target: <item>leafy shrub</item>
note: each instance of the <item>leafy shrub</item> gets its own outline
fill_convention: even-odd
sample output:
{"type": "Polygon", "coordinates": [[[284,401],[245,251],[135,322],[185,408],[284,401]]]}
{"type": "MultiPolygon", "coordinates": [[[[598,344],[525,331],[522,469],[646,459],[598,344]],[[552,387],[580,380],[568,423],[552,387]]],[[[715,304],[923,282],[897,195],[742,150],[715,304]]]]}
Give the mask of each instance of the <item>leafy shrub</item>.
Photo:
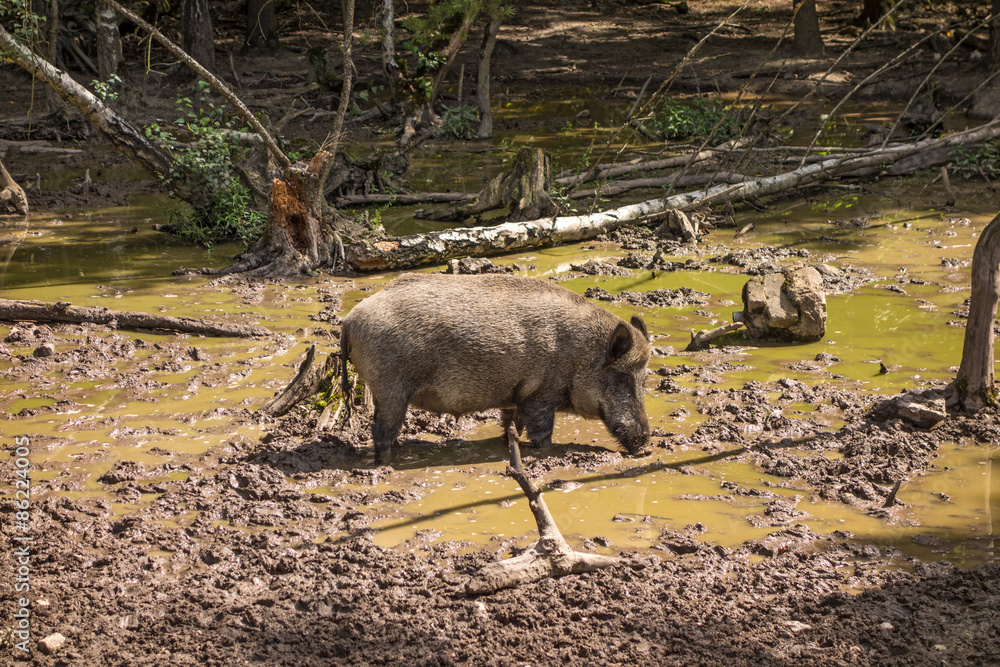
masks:
{"type": "Polygon", "coordinates": [[[475,134],[479,120],[478,110],[467,106],[450,106],[444,105],[442,115],[443,133],[456,139],[471,139],[475,134]]]}
{"type": "Polygon", "coordinates": [[[1000,145],[996,142],[989,142],[971,147],[959,147],[951,154],[954,171],[966,178],[977,178],[982,177],[992,181],[1000,176],[1000,145]]]}
{"type": "Polygon", "coordinates": [[[182,146],[174,134],[154,123],[144,128],[146,136],[171,152],[174,165],[168,173],[158,175],[173,197],[179,187],[198,192],[201,196],[191,197],[191,210],[173,214],[173,221],[181,237],[209,246],[218,241],[237,238],[248,244],[261,235],[266,217],[254,208],[250,193],[234,173],[234,161],[244,157],[246,149],[233,138],[234,131],[249,131],[248,127],[239,127],[235,121],[227,118],[223,109],[208,101],[209,84],[199,80],[197,104],[188,97],[177,98],[176,105],[182,115],[175,123],[192,134],[192,141],[182,146]]]}
{"type": "Polygon", "coordinates": [[[742,122],[742,113],[719,100],[696,97],[689,103],[669,96],[653,114],[646,127],[661,135],[668,140],[698,139],[703,140],[711,138],[711,143],[718,144],[738,136],[742,122]]]}

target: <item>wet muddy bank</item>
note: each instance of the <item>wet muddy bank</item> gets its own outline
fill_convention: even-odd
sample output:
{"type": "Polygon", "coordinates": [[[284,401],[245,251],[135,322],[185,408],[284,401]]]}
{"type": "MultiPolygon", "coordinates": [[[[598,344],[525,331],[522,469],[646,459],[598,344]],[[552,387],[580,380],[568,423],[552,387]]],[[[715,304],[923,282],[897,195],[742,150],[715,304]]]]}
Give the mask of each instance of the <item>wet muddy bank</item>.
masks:
{"type": "Polygon", "coordinates": [[[798,525],[730,551],[689,539],[699,526],[664,533],[654,553],[623,553],[621,565],[600,572],[546,581],[486,596],[468,597],[464,592],[465,577],[497,556],[490,552],[461,553],[452,545],[436,545],[411,554],[378,547],[364,537],[320,539],[300,522],[306,518],[350,523],[351,502],[317,499],[310,517],[269,508],[289,507],[297,491],[266,471],[238,464],[172,485],[160,500],[186,498],[203,512],[182,527],[140,516],[115,516],[101,500],[51,497],[36,504],[36,561],[32,564],[33,630],[39,638],[58,631],[69,641],[51,656],[35,650],[31,665],[277,664],[445,664],[642,664],[893,665],[988,664],[1000,648],[1000,570],[996,564],[968,570],[946,563],[918,563],[889,548],[855,542],[850,534],[818,535],[798,525]],[[218,508],[233,517],[248,512],[259,517],[250,526],[218,524],[218,508]]]}

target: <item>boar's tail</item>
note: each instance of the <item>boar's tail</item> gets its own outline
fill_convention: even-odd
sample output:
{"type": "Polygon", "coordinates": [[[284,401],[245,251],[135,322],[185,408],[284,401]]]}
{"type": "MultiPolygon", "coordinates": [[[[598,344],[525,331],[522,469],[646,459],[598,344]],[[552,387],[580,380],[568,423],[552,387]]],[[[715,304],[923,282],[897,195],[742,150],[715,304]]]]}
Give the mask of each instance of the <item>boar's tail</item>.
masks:
{"type": "Polygon", "coordinates": [[[342,393],[345,405],[347,418],[351,417],[353,405],[353,396],[352,396],[347,367],[348,363],[349,349],[348,340],[346,334],[342,331],[341,337],[340,354],[340,362],[342,393]]]}

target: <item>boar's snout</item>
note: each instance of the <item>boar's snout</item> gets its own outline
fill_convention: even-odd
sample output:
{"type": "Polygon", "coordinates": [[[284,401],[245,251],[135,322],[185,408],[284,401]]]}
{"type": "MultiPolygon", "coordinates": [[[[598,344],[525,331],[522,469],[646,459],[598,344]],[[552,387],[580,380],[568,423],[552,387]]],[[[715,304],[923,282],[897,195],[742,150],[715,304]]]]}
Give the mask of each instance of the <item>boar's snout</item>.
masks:
{"type": "Polygon", "coordinates": [[[635,416],[630,415],[622,419],[609,419],[602,413],[602,419],[609,430],[624,447],[630,455],[640,455],[648,452],[650,439],[650,430],[648,418],[644,410],[640,410],[635,416]]]}

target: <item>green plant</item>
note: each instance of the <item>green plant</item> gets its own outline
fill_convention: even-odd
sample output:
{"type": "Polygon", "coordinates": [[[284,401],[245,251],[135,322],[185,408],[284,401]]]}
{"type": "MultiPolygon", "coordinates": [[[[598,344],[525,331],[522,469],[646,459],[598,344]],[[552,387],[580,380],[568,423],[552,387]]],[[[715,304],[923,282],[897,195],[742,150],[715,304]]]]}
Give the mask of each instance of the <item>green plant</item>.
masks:
{"type": "Polygon", "coordinates": [[[652,115],[647,126],[668,140],[698,139],[702,140],[711,138],[713,144],[717,144],[739,135],[742,113],[719,100],[696,97],[688,103],[669,96],[652,115]]]}
{"type": "Polygon", "coordinates": [[[996,142],[988,142],[971,147],[959,147],[953,151],[951,155],[953,168],[955,172],[966,178],[975,178],[980,177],[990,180],[1000,177],[1000,144],[996,142]]]}
{"type": "Polygon", "coordinates": [[[96,95],[104,102],[108,103],[113,102],[117,99],[119,94],[117,90],[123,82],[116,74],[112,73],[109,77],[107,81],[101,81],[96,79],[91,81],[91,85],[96,95]]]}
{"type": "Polygon", "coordinates": [[[180,237],[208,246],[225,239],[238,239],[248,244],[261,235],[266,219],[263,213],[255,209],[248,189],[235,174],[234,162],[245,155],[246,149],[237,142],[235,133],[248,130],[227,117],[223,108],[208,101],[209,84],[200,80],[197,85],[198,94],[195,101],[188,97],[177,98],[176,105],[182,115],[175,124],[191,135],[191,141],[182,144],[174,133],[154,123],[144,128],[147,138],[158,143],[171,152],[174,164],[166,174],[159,175],[173,197],[181,187],[200,194],[192,198],[191,209],[172,214],[173,222],[180,237]]]}
{"type": "Polygon", "coordinates": [[[442,115],[441,113],[443,133],[457,139],[471,139],[475,134],[479,120],[478,110],[465,106],[450,106],[444,105],[442,115]]]}
{"type": "Polygon", "coordinates": [[[401,44],[401,52],[410,56],[414,63],[411,73],[410,66],[404,61],[399,62],[404,80],[408,81],[409,94],[418,102],[428,101],[433,93],[433,80],[438,71],[445,65],[446,59],[441,52],[447,44],[452,35],[460,26],[464,16],[477,14],[481,7],[482,0],[442,0],[432,4],[426,16],[411,14],[402,20],[402,28],[411,34],[401,44]]]}
{"type": "Polygon", "coordinates": [[[20,40],[26,42],[30,45],[36,45],[41,38],[42,24],[46,21],[45,17],[34,13],[32,0],[0,0],[0,19],[8,19],[4,23],[10,33],[20,40]]]}

